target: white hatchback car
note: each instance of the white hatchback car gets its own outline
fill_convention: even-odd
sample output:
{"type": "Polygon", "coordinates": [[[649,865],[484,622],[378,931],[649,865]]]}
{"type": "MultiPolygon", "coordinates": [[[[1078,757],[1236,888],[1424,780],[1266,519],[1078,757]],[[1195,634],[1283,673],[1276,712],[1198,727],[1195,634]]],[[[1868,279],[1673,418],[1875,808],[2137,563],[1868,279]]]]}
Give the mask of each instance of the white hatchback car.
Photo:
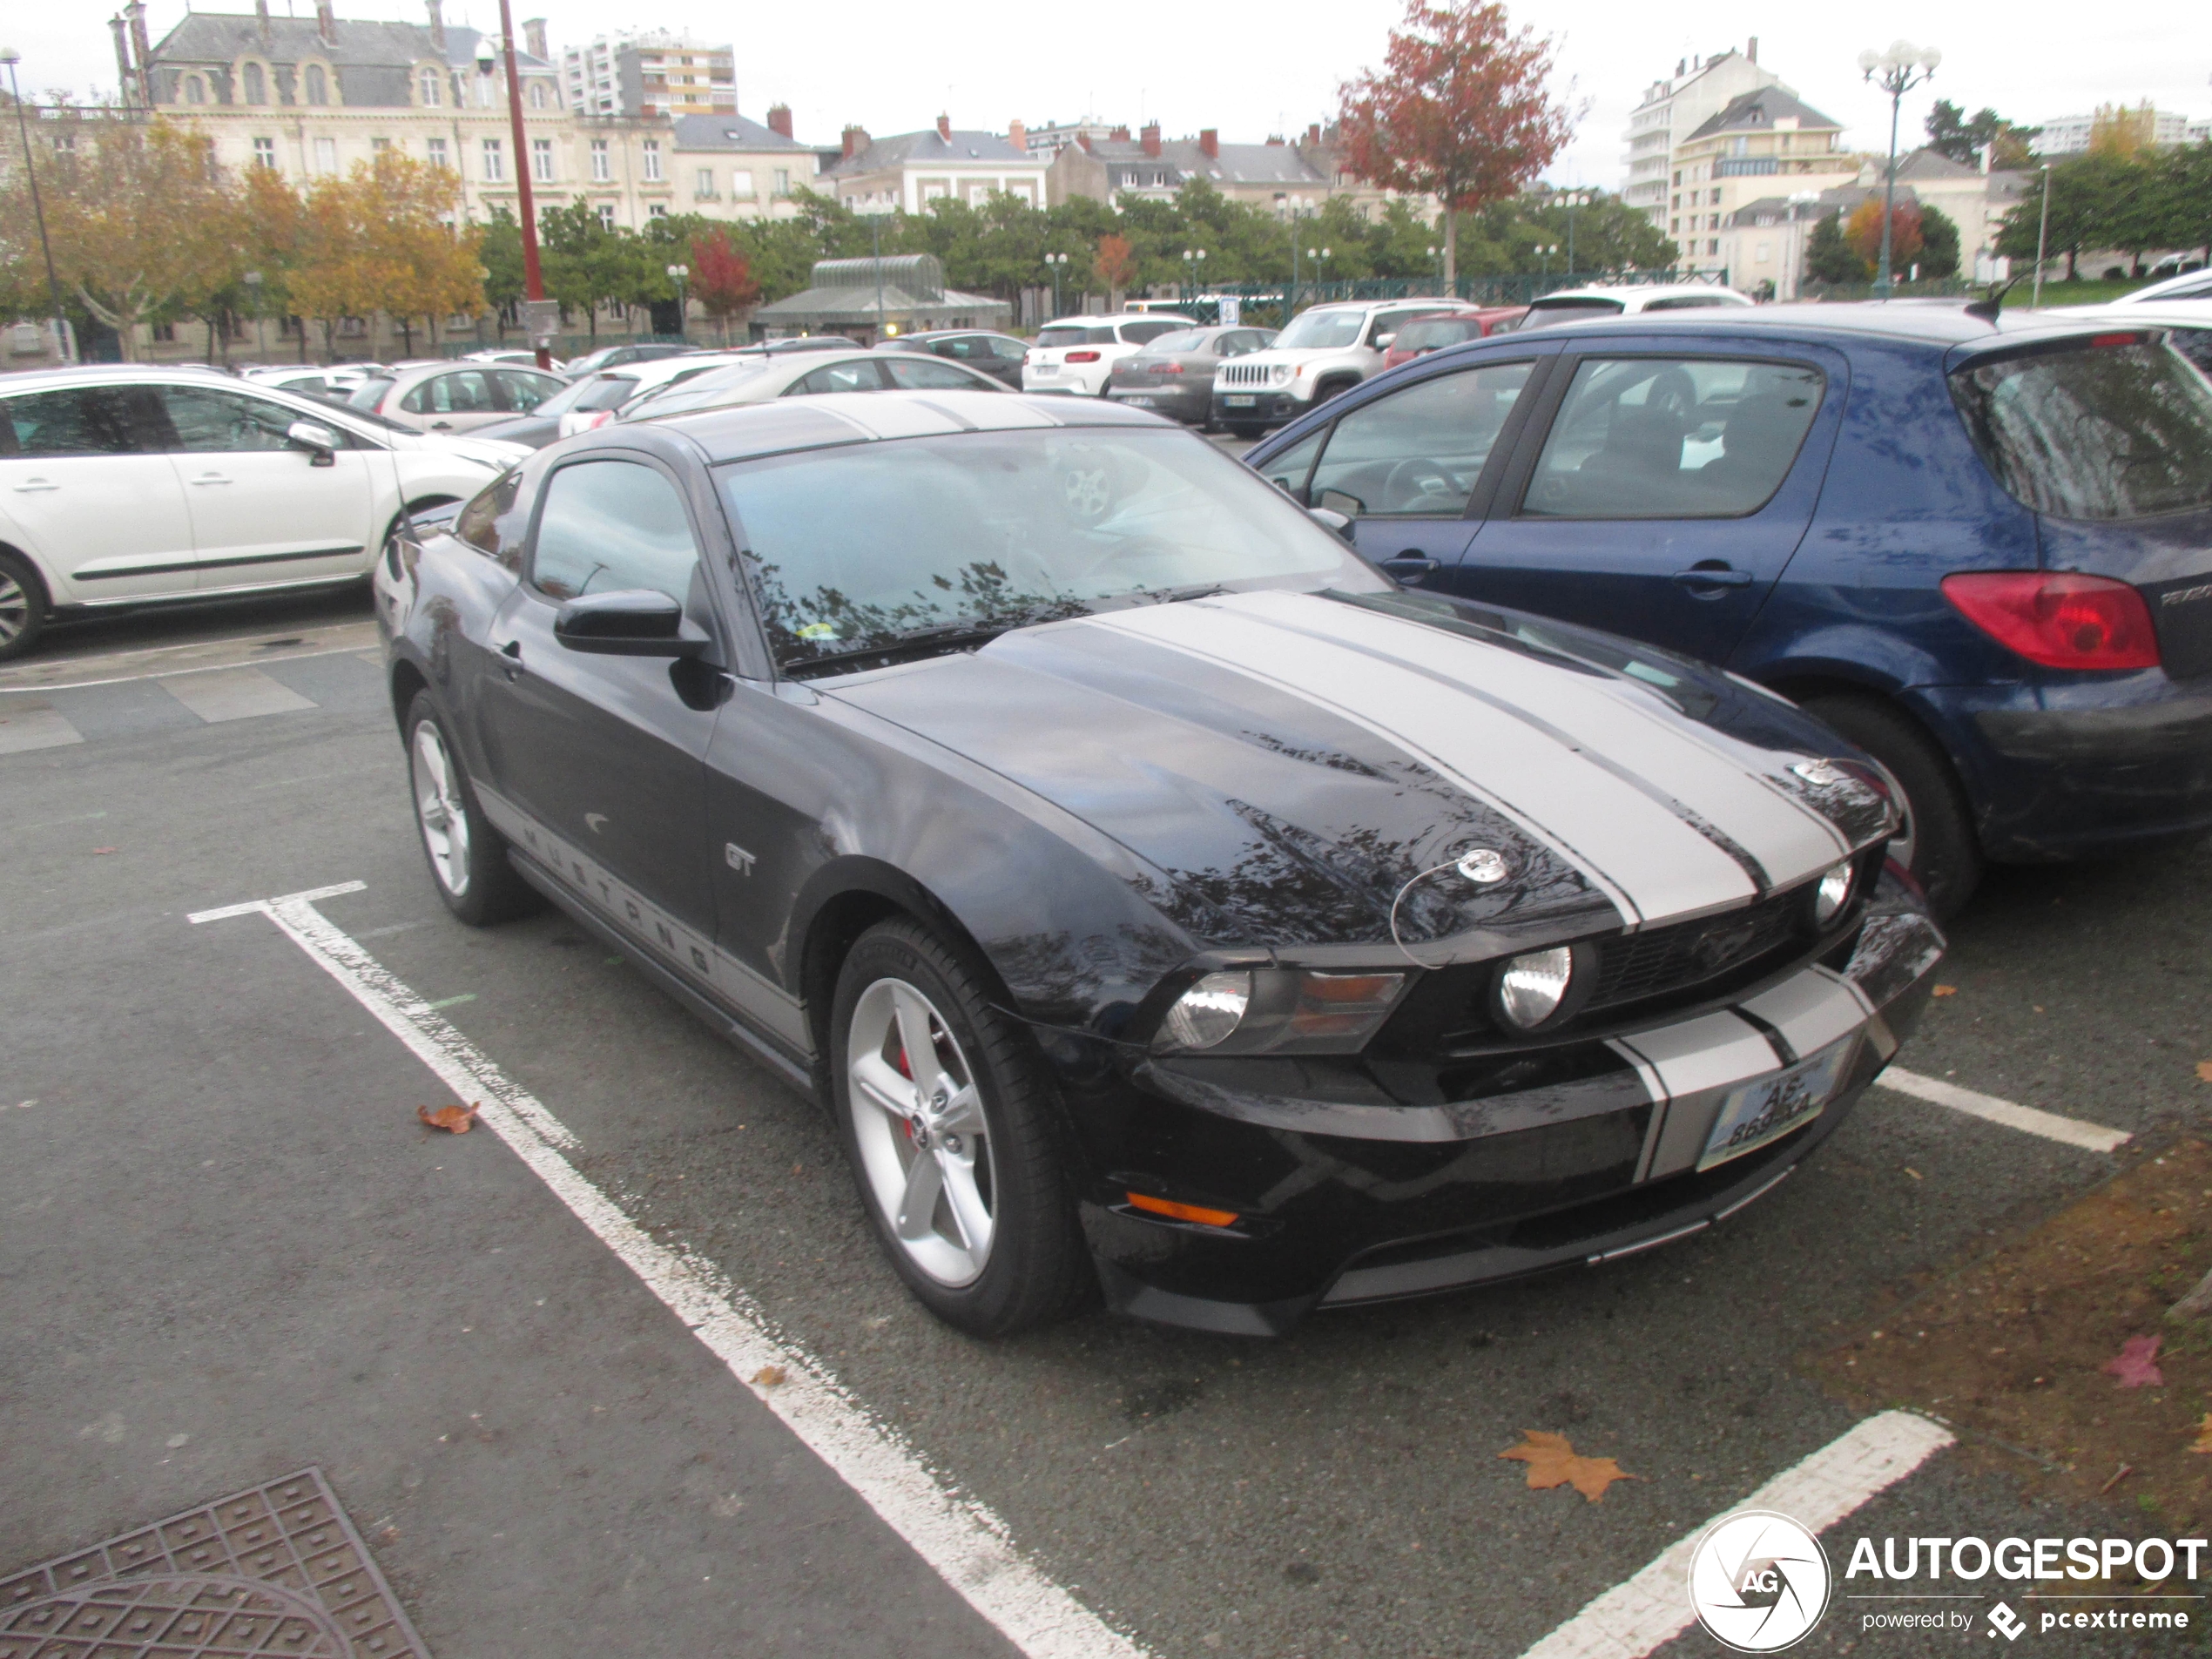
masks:
{"type": "Polygon", "coordinates": [[[1069,317],[1042,326],[1026,355],[1022,377],[1023,391],[1102,396],[1115,364],[1161,336],[1190,327],[1192,320],[1182,314],[1155,313],[1069,317]]]}
{"type": "Polygon", "coordinates": [[[529,413],[567,385],[566,378],[525,367],[459,361],[395,366],[387,374],[365,381],[349,398],[350,405],[413,429],[435,432],[462,432],[529,413]]]}
{"type": "Polygon", "coordinates": [[[1756,302],[1747,294],[1714,284],[1687,283],[1593,287],[1554,291],[1533,300],[1526,315],[1514,327],[1516,332],[1584,320],[1722,307],[1752,307],[1756,302]]]}
{"type": "Polygon", "coordinates": [[[1434,297],[1413,300],[1325,302],[1299,312],[1265,349],[1223,363],[1213,375],[1213,418],[1240,437],[1255,437],[1266,428],[1285,424],[1381,370],[1386,351],[1400,327],[1413,319],[1479,310],[1470,303],[1434,297]]]}
{"type": "Polygon", "coordinates": [[[421,435],[309,397],[190,367],[110,366],[15,373],[0,381],[0,661],[30,651],[51,617],[72,612],[349,582],[365,576],[405,511],[469,497],[527,448],[421,435]]]}

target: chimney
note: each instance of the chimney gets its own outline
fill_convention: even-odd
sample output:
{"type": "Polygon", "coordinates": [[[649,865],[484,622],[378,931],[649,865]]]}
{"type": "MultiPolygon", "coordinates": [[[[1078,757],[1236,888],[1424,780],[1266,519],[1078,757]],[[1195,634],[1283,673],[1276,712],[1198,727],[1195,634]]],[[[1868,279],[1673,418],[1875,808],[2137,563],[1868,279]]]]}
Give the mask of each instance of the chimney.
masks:
{"type": "Polygon", "coordinates": [[[550,62],[547,36],[547,20],[543,17],[526,19],[523,25],[525,47],[529,54],[543,62],[550,62]]]}
{"type": "Polygon", "coordinates": [[[336,44],[336,24],[334,0],[317,0],[318,37],[325,48],[334,48],[336,44]]]}
{"type": "Polygon", "coordinates": [[[1017,118],[1009,122],[1007,138],[1009,146],[1025,156],[1028,152],[1026,127],[1022,121],[1017,118]]]}
{"type": "Polygon", "coordinates": [[[426,0],[430,42],[436,54],[442,59],[446,52],[447,42],[446,30],[442,10],[442,0],[426,0]]]}
{"type": "Polygon", "coordinates": [[[1092,139],[1089,132],[1078,131],[1076,140],[1079,146],[1088,154],[1093,148],[1092,139]]]}
{"type": "Polygon", "coordinates": [[[1285,140],[1282,135],[1270,133],[1264,140],[1265,145],[1272,146],[1278,146],[1285,145],[1285,140]]]}
{"type": "Polygon", "coordinates": [[[1156,121],[1140,128],[1141,141],[1143,152],[1147,157],[1159,157],[1163,152],[1163,145],[1161,128],[1156,121]]]}
{"type": "Polygon", "coordinates": [[[770,130],[788,139],[793,138],[793,118],[790,106],[784,105],[775,105],[767,111],[766,124],[770,130]]]}
{"type": "Polygon", "coordinates": [[[848,125],[843,129],[842,138],[843,158],[851,159],[867,150],[872,142],[869,135],[864,128],[854,125],[848,125]]]}
{"type": "Polygon", "coordinates": [[[1199,133],[1198,143],[1202,154],[1210,159],[1217,160],[1219,157],[1219,141],[1217,129],[1204,129],[1199,133]]]}
{"type": "Polygon", "coordinates": [[[1308,147],[1318,148],[1321,141],[1322,131],[1319,122],[1310,124],[1306,136],[1306,144],[1308,147]]]}
{"type": "Polygon", "coordinates": [[[134,78],[134,71],[132,64],[126,22],[120,14],[111,17],[110,25],[113,37],[118,76],[118,93],[127,102],[133,102],[132,89],[134,78]]]}
{"type": "Polygon", "coordinates": [[[1109,133],[1109,139],[1125,142],[1130,139],[1130,131],[1126,125],[1113,127],[1109,133]]]}
{"type": "Polygon", "coordinates": [[[1746,56],[1750,64],[1757,64],[1758,57],[1758,37],[1755,36],[1749,38],[1746,56]]]}
{"type": "Polygon", "coordinates": [[[146,107],[152,107],[153,91],[150,70],[151,49],[146,24],[145,0],[131,0],[124,10],[128,22],[138,96],[137,101],[146,107]]]}
{"type": "Polygon", "coordinates": [[[258,32],[262,47],[266,51],[272,43],[271,25],[267,0],[255,0],[255,10],[258,32]]]}
{"type": "Polygon", "coordinates": [[[952,129],[948,114],[941,113],[936,121],[936,129],[941,139],[949,144],[952,137],[952,129]]]}

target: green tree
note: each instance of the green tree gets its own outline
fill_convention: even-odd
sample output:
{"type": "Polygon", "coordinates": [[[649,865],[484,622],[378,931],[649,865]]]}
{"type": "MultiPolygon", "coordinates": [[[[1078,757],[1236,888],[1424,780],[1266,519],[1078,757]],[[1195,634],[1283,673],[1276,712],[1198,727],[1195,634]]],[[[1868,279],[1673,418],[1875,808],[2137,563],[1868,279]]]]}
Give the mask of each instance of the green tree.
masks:
{"type": "Polygon", "coordinates": [[[2042,129],[2018,125],[2000,117],[1993,108],[1986,107],[1970,119],[1959,105],[1938,98],[1925,120],[1929,147],[1965,165],[1979,167],[1980,150],[1989,147],[1993,169],[2015,169],[2032,165],[2032,142],[2042,129]]]}
{"type": "Polygon", "coordinates": [[[1960,266],[1960,234],[1957,224],[1939,208],[1924,203],[1920,208],[1920,229],[1922,246],[1919,259],[1921,277],[1925,280],[1939,280],[1956,275],[1960,266]]]}
{"type": "Polygon", "coordinates": [[[1858,253],[1845,234],[1841,214],[1824,214],[1816,223],[1807,240],[1804,268],[1809,280],[1826,285],[1855,284],[1869,280],[1872,269],[1858,253]]]}

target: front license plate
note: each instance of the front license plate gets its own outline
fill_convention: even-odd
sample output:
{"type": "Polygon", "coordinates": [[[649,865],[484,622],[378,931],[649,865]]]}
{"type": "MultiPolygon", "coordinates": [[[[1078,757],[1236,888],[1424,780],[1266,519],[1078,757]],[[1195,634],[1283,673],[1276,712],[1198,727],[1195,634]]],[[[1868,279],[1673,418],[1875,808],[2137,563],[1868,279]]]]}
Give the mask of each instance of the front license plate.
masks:
{"type": "Polygon", "coordinates": [[[1789,1069],[1735,1089],[1725,1097],[1697,1166],[1700,1172],[1751,1151],[1817,1116],[1839,1089],[1859,1040],[1854,1035],[1789,1069]]]}
{"type": "Polygon", "coordinates": [[[1251,408],[1256,404],[1256,397],[1251,395],[1229,395],[1224,397],[1224,402],[1228,407],[1238,408],[1251,408]]]}
{"type": "Polygon", "coordinates": [[[1155,408],[1155,400],[1150,396],[1133,395],[1122,400],[1133,406],[1145,408],[1155,408]]]}

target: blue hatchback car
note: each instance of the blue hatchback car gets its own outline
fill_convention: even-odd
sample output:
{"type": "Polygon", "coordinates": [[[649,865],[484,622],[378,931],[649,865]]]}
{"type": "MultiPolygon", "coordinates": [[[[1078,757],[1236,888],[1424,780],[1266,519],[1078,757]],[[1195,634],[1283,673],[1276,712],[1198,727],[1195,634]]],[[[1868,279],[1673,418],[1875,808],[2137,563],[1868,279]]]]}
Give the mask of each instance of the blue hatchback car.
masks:
{"type": "Polygon", "coordinates": [[[1254,448],[1247,462],[1307,506],[1344,514],[1361,554],[1407,584],[1593,625],[1710,662],[1802,704],[1880,763],[1907,823],[1895,851],[1945,914],[1964,903],[1987,860],[2032,863],[2212,830],[2212,386],[2156,329],[1911,304],[1784,307],[1589,322],[1493,338],[1416,360],[1345,394],[1254,448]]]}

